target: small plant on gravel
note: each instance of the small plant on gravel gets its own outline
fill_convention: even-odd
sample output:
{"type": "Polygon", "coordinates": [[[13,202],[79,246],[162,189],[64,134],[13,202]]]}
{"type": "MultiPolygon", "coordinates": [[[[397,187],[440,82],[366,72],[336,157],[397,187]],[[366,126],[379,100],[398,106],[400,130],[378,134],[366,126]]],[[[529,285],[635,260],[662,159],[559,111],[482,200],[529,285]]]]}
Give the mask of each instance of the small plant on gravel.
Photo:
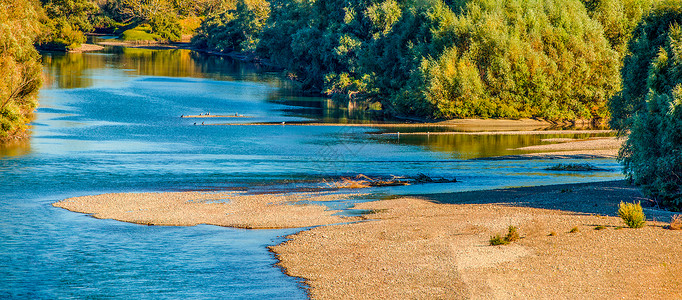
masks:
{"type": "Polygon", "coordinates": [[[496,235],[491,237],[489,241],[490,245],[494,246],[499,245],[506,245],[510,243],[519,239],[520,237],[517,230],[518,230],[517,227],[509,225],[508,229],[508,233],[503,237],[499,234],[496,235]]]}
{"type": "Polygon", "coordinates": [[[504,245],[509,244],[509,242],[503,238],[500,234],[496,234],[496,235],[491,237],[489,241],[489,242],[491,246],[504,245]]]}
{"type": "Polygon", "coordinates": [[[681,215],[677,214],[679,215],[674,215],[671,219],[670,223],[668,227],[669,229],[674,230],[682,230],[682,215],[681,215]]]}
{"type": "Polygon", "coordinates": [[[518,229],[517,227],[513,226],[510,225],[508,228],[508,232],[505,238],[507,241],[512,242],[518,240],[520,237],[517,231],[518,229]]]}
{"type": "Polygon", "coordinates": [[[551,231],[548,235],[549,236],[556,236],[557,235],[555,231],[551,231]]]}
{"type": "Polygon", "coordinates": [[[606,227],[602,225],[599,225],[594,228],[596,230],[601,230],[606,229],[606,227]]]}
{"type": "Polygon", "coordinates": [[[642,210],[641,203],[627,203],[621,202],[619,205],[618,214],[623,220],[628,227],[633,228],[639,228],[643,227],[646,221],[646,218],[642,210]]]}
{"type": "Polygon", "coordinates": [[[573,227],[569,232],[570,233],[575,233],[579,232],[579,230],[577,226],[573,227]]]}

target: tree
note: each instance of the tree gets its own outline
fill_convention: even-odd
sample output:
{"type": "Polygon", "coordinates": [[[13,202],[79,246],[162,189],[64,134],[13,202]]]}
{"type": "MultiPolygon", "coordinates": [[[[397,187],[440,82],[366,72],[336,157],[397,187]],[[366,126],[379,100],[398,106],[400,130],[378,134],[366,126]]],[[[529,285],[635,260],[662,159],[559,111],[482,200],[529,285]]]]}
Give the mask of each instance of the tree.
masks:
{"type": "Polygon", "coordinates": [[[3,79],[0,83],[0,142],[23,137],[37,103],[37,94],[41,84],[41,66],[38,61],[39,56],[32,43],[40,31],[40,24],[38,20],[42,13],[38,4],[31,0],[0,0],[0,71],[3,75],[3,79]]]}
{"type": "Polygon", "coordinates": [[[83,32],[90,32],[95,29],[90,22],[90,16],[98,11],[99,7],[89,0],[41,0],[46,17],[42,19],[44,28],[38,41],[38,45],[42,48],[54,50],[69,50],[77,47],[85,41],[85,37],[83,32]]]}
{"type": "Polygon", "coordinates": [[[612,125],[622,132],[630,131],[628,139],[619,155],[627,177],[636,184],[642,186],[646,195],[660,200],[662,204],[678,209],[682,209],[682,126],[682,30],[679,26],[682,22],[682,1],[665,1],[655,7],[653,11],[640,22],[629,45],[630,55],[626,57],[623,69],[624,87],[620,96],[615,98],[609,103],[612,113],[612,125]]]}

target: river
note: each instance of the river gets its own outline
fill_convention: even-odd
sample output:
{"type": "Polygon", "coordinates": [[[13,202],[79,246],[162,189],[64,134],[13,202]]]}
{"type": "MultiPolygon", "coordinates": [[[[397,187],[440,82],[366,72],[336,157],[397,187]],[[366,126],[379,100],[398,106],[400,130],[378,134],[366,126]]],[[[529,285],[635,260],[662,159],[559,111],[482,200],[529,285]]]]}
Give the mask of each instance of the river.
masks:
{"type": "Polygon", "coordinates": [[[289,126],[286,122],[366,123],[372,111],[345,109],[324,98],[296,96],[277,70],[186,50],[152,50],[109,47],[98,53],[43,53],[45,80],[29,142],[0,147],[0,209],[0,298],[126,298],[147,299],[180,298],[209,299],[242,298],[305,299],[307,294],[299,279],[284,275],[266,246],[283,242],[283,237],[299,230],[244,230],[211,226],[177,227],[144,226],[94,218],[52,207],[52,203],[69,197],[114,192],[208,190],[247,190],[292,188],[326,178],[357,174],[372,176],[414,176],[423,173],[436,177],[456,178],[459,182],[374,189],[376,198],[391,194],[463,191],[503,187],[614,180],[622,178],[619,165],[612,159],[589,160],[603,171],[582,173],[544,171],[555,162],[544,160],[471,160],[477,158],[518,153],[509,149],[543,143],[543,138],[575,135],[545,136],[495,135],[483,137],[437,135],[401,136],[380,134],[383,129],[351,126],[289,126]],[[238,115],[245,118],[184,118],[180,116],[205,114],[238,115]],[[285,123],[281,125],[238,126],[234,124],[256,122],[285,123]]]}

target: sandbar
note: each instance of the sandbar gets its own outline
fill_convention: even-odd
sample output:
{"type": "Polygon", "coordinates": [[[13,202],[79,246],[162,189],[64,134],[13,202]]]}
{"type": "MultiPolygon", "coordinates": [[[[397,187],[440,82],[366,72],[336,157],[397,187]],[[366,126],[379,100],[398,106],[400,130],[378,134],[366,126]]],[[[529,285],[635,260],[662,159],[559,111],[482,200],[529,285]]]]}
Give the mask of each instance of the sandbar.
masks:
{"type": "Polygon", "coordinates": [[[333,215],[339,211],[327,210],[325,205],[310,203],[317,201],[333,201],[347,198],[352,194],[316,193],[252,194],[237,192],[167,192],[165,193],[116,193],[70,198],[54,203],[53,206],[91,215],[100,219],[113,219],[126,222],[149,225],[182,226],[191,226],[199,224],[205,224],[239,228],[259,229],[280,228],[297,228],[356,221],[358,217],[346,217],[333,215]]]}
{"type": "MultiPolygon", "coordinates": [[[[410,197],[358,204],[356,208],[372,210],[376,213],[366,216],[374,221],[319,227],[290,236],[290,241],[270,248],[279,257],[282,268],[290,275],[305,278],[312,299],[322,299],[586,299],[638,298],[643,299],[679,299],[682,295],[682,242],[682,231],[663,229],[661,222],[651,222],[643,229],[622,228],[623,222],[613,215],[618,201],[638,201],[643,199],[637,190],[618,181],[614,182],[433,195],[410,197]],[[518,227],[522,239],[507,246],[490,246],[488,241],[491,235],[505,232],[509,224],[518,227]],[[593,210],[608,212],[610,216],[594,214],[593,210]],[[439,204],[433,201],[449,201],[457,204],[439,204]],[[605,226],[604,230],[594,230],[598,225],[605,226]],[[575,226],[580,231],[570,233],[575,226]]],[[[647,208],[646,214],[659,220],[668,220],[671,213],[647,208]]]]}

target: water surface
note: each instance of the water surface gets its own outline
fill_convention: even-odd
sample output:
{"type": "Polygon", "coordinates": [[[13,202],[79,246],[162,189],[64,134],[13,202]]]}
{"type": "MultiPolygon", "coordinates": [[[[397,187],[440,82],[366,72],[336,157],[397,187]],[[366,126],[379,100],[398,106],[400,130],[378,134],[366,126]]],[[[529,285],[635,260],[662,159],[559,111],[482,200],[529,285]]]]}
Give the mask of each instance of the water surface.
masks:
{"type": "Polygon", "coordinates": [[[297,279],[284,276],[265,246],[276,244],[295,230],[267,230],[251,231],[207,226],[185,227],[153,227],[97,219],[51,207],[51,203],[68,197],[113,192],[265,188],[361,173],[371,176],[415,176],[420,173],[458,179],[458,183],[418,185],[376,189],[377,195],[459,191],[503,187],[612,180],[621,178],[619,165],[610,158],[589,161],[605,171],[585,173],[543,171],[557,162],[548,160],[508,161],[467,160],[473,158],[516,153],[509,149],[543,143],[543,136],[406,136],[376,135],[382,130],[368,127],[325,126],[208,126],[217,123],[274,122],[366,122],[372,113],[345,108],[327,99],[295,96],[276,70],[184,50],[156,50],[109,48],[105,52],[78,54],[44,53],[46,81],[40,95],[40,105],[29,142],[0,147],[1,200],[0,233],[0,297],[25,298],[276,298],[297,299],[307,296],[297,279]],[[216,119],[189,119],[180,116],[210,113],[214,115],[244,115],[250,118],[216,119]]]}

